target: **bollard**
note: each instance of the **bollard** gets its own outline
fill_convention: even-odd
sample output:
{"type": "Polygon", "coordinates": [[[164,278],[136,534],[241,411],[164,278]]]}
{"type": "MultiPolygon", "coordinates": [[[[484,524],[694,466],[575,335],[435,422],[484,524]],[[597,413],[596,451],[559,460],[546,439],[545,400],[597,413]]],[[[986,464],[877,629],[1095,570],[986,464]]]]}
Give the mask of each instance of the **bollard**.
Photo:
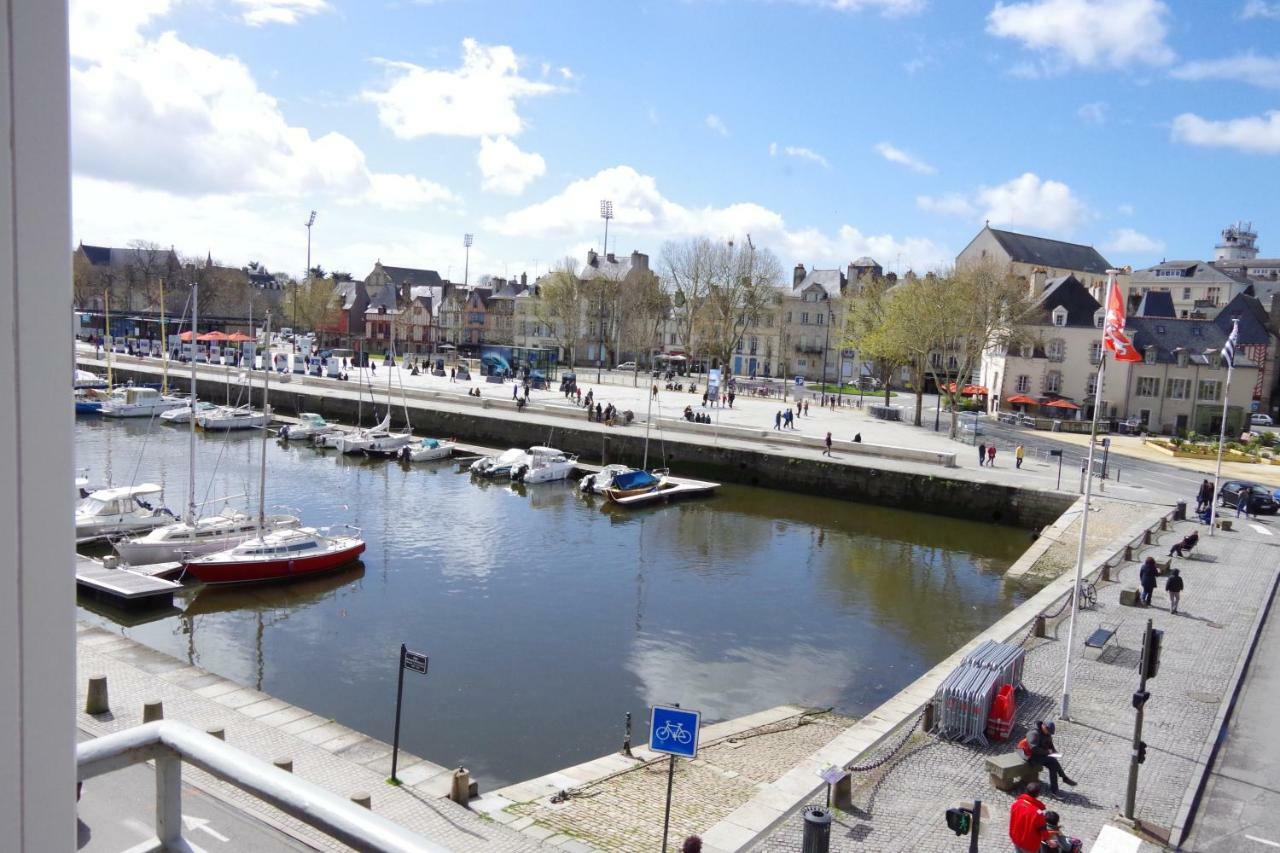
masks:
{"type": "Polygon", "coordinates": [[[293,772],[293,763],[290,757],[280,757],[273,760],[274,766],[287,772],[293,772]]]}
{"type": "Polygon", "coordinates": [[[469,771],[463,767],[459,767],[453,773],[452,782],[449,797],[452,801],[461,805],[468,804],[470,797],[470,780],[469,771]]]}
{"type": "Polygon", "coordinates": [[[1042,614],[1040,614],[1035,617],[1033,635],[1038,638],[1042,638],[1046,637],[1046,617],[1042,614]]]}
{"type": "Polygon", "coordinates": [[[625,729],[624,741],[621,751],[622,754],[628,757],[633,757],[631,744],[632,734],[632,717],[631,712],[626,712],[625,729]]]}
{"type": "Polygon", "coordinates": [[[1127,544],[1124,548],[1124,552],[1123,559],[1126,561],[1133,561],[1133,546],[1127,544]]]}
{"type": "Polygon", "coordinates": [[[143,709],[142,722],[145,723],[162,720],[163,718],[163,704],[161,700],[150,700],[144,703],[143,709]]]}
{"type": "Polygon", "coordinates": [[[225,730],[221,727],[209,727],[204,731],[209,735],[225,742],[225,730]]]}
{"type": "Polygon", "coordinates": [[[1105,561],[1101,568],[1100,581],[1105,582],[1110,582],[1111,578],[1111,565],[1105,561]]]}
{"type": "Polygon", "coordinates": [[[109,712],[109,706],[107,676],[103,675],[94,675],[89,678],[84,712],[91,715],[102,714],[109,712]]]}
{"type": "Polygon", "coordinates": [[[1142,541],[1144,545],[1151,545],[1153,540],[1152,531],[1149,529],[1144,531],[1142,541]]]}
{"type": "Polygon", "coordinates": [[[1161,531],[1165,531],[1169,530],[1168,523],[1169,525],[1168,518],[1162,517],[1159,522],[1161,531]]]}
{"type": "Polygon", "coordinates": [[[1175,508],[1173,514],[1173,520],[1178,521],[1185,521],[1187,517],[1187,506],[1185,501],[1179,501],[1175,504],[1175,508]]]}
{"type": "Polygon", "coordinates": [[[802,845],[802,853],[828,853],[832,818],[831,812],[821,806],[810,806],[802,810],[804,825],[802,845]]]}
{"type": "Polygon", "coordinates": [[[929,732],[933,730],[935,723],[935,712],[934,703],[931,701],[924,706],[921,727],[922,731],[929,732]]]}
{"type": "Polygon", "coordinates": [[[371,810],[371,795],[368,793],[363,791],[359,791],[354,793],[350,796],[350,800],[355,804],[371,810]]]}

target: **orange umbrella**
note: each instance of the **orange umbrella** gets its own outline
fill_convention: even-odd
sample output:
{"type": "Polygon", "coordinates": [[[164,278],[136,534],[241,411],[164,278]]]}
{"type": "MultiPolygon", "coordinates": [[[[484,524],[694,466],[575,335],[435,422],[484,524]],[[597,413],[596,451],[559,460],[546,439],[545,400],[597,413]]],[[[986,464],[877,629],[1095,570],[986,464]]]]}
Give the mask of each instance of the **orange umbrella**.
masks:
{"type": "Polygon", "coordinates": [[[1005,402],[1012,405],[1038,405],[1038,401],[1023,394],[1016,394],[1006,398],[1005,402]]]}
{"type": "Polygon", "coordinates": [[[197,340],[208,342],[219,342],[228,340],[228,336],[224,333],[219,331],[214,331],[203,335],[198,336],[197,340]]]}
{"type": "Polygon", "coordinates": [[[1059,399],[1046,404],[1047,406],[1073,410],[1079,410],[1081,407],[1065,399],[1059,399]]]}
{"type": "MultiPolygon", "coordinates": [[[[985,386],[971,385],[966,385],[962,390],[962,396],[988,396],[989,394],[988,390],[985,386]]],[[[954,388],[954,383],[952,387],[954,388]]]]}
{"type": "Polygon", "coordinates": [[[251,342],[255,340],[253,337],[237,332],[230,335],[225,339],[229,342],[243,343],[244,342],[251,342]]]}

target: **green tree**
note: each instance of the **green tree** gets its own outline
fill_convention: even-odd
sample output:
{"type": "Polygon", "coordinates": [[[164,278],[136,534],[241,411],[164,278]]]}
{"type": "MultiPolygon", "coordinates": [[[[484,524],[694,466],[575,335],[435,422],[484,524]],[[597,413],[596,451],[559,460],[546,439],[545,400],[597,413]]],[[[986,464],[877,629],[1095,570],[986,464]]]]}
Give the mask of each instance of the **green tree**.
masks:
{"type": "Polygon", "coordinates": [[[873,376],[881,382],[885,393],[885,404],[889,404],[891,386],[897,373],[907,362],[908,356],[895,336],[891,335],[887,323],[894,290],[899,286],[895,280],[878,277],[865,282],[851,301],[844,330],[845,335],[842,347],[856,349],[860,361],[871,364],[873,376]]]}

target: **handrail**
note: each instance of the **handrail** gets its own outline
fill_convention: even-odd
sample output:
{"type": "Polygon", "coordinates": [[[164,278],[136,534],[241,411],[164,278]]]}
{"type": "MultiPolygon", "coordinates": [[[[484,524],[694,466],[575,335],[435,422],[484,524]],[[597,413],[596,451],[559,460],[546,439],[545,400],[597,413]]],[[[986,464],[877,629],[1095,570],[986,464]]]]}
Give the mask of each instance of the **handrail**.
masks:
{"type": "Polygon", "coordinates": [[[156,826],[158,849],[183,849],[181,810],[181,764],[185,762],[231,784],[333,838],[356,849],[394,853],[445,853],[448,849],[354,803],[224,743],[217,738],[176,721],[161,720],[110,734],[77,745],[77,780],[82,781],[152,759],[156,765],[156,826]]]}

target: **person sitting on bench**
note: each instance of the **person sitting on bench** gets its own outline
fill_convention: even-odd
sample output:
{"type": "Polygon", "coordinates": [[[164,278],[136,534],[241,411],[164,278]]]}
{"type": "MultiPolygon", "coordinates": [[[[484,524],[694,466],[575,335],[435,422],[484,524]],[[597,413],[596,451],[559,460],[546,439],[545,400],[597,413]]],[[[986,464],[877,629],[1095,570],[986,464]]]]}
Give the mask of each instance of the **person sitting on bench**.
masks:
{"type": "Polygon", "coordinates": [[[1059,793],[1058,778],[1068,785],[1074,787],[1077,783],[1067,775],[1058,760],[1058,753],[1052,737],[1056,729],[1054,722],[1036,721],[1035,725],[1019,745],[1028,763],[1048,769],[1050,778],[1050,793],[1055,794],[1059,793]]]}
{"type": "Polygon", "coordinates": [[[1194,531],[1176,544],[1174,544],[1169,553],[1170,556],[1186,557],[1194,547],[1198,544],[1199,538],[1199,534],[1194,531]]]}

